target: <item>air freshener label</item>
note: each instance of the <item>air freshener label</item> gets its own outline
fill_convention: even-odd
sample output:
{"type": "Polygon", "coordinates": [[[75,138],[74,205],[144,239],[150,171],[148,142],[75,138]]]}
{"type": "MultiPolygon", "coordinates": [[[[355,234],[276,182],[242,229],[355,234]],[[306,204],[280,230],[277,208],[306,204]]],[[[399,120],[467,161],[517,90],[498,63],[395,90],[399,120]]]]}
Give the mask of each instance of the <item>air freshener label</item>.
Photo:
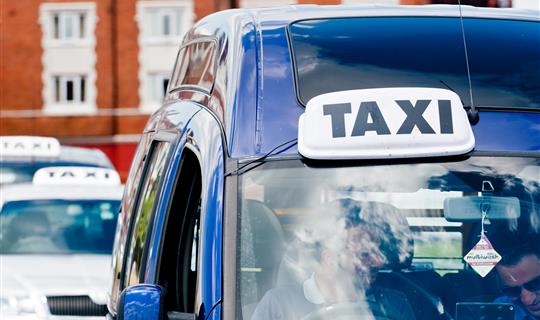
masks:
{"type": "Polygon", "coordinates": [[[496,265],[501,259],[501,257],[493,248],[493,247],[485,235],[482,235],[479,241],[467,254],[464,259],[481,277],[485,277],[496,265]]]}

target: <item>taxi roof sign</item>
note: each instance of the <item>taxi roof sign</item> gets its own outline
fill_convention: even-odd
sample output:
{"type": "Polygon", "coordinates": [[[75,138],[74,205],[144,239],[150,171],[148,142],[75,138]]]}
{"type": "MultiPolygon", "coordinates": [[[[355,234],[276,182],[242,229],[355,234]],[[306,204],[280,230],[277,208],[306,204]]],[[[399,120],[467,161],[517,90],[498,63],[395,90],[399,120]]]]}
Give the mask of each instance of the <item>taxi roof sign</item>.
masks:
{"type": "Polygon", "coordinates": [[[86,167],[73,167],[67,166],[65,167],[48,167],[39,169],[34,175],[33,180],[33,185],[120,185],[121,181],[119,175],[115,170],[106,168],[86,167]]]}
{"type": "Polygon", "coordinates": [[[9,156],[20,157],[58,157],[60,154],[60,143],[56,138],[50,137],[26,136],[2,136],[0,139],[0,155],[3,157],[9,156]]]}
{"type": "Polygon", "coordinates": [[[307,104],[306,109],[299,119],[298,150],[304,157],[314,159],[371,159],[443,156],[463,154],[472,150],[476,142],[465,111],[458,95],[450,90],[435,88],[378,88],[332,92],[313,97],[307,104]]]}

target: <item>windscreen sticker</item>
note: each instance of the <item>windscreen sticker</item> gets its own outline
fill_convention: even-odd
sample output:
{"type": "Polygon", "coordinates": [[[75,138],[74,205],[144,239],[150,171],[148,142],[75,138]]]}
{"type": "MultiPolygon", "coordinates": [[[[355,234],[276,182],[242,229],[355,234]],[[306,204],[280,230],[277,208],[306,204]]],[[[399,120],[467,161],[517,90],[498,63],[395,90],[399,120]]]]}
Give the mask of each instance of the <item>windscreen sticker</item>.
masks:
{"type": "Polygon", "coordinates": [[[468,252],[464,259],[481,277],[485,277],[497,264],[501,260],[501,256],[494,249],[492,245],[486,236],[483,233],[478,243],[468,252]]]}

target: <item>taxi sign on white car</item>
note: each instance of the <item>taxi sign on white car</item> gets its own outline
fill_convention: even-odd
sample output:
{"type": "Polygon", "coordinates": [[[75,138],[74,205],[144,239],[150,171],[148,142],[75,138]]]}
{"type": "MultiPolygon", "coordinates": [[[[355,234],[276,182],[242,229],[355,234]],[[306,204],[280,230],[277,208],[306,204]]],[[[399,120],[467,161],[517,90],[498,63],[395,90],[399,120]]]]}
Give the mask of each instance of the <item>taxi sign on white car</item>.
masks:
{"type": "Polygon", "coordinates": [[[2,136],[0,139],[0,154],[2,157],[11,156],[16,156],[20,157],[24,156],[43,157],[57,157],[60,153],[60,144],[58,140],[54,138],[48,137],[22,136],[2,136]]]}
{"type": "Polygon", "coordinates": [[[105,168],[89,167],[68,167],[48,167],[40,169],[34,174],[33,181],[33,185],[120,185],[121,181],[118,173],[114,170],[105,168]]]}
{"type": "Polygon", "coordinates": [[[315,159],[356,159],[397,158],[452,155],[467,153],[474,148],[475,140],[465,111],[458,95],[450,90],[431,88],[380,88],[343,91],[322,94],[311,99],[307,104],[305,112],[299,119],[298,150],[304,157],[315,159]]]}

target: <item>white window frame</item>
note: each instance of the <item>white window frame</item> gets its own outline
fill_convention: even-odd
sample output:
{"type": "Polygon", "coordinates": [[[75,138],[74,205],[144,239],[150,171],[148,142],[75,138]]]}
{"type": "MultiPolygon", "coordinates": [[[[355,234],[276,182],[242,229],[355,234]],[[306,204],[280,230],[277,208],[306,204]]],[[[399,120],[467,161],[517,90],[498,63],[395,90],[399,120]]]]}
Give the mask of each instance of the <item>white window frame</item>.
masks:
{"type": "Polygon", "coordinates": [[[61,104],[84,104],[86,99],[87,83],[87,75],[56,75],[52,77],[54,82],[53,88],[54,92],[55,102],[61,104]],[[73,84],[73,99],[68,101],[67,97],[67,83],[71,81],[73,84]],[[56,93],[58,89],[59,93],[58,100],[56,100],[56,93]],[[57,88],[57,78],[59,87],[57,88]],[[84,89],[84,99],[82,93],[84,89]],[[84,88],[83,87],[83,78],[84,80],[84,88]]]}
{"type": "Polygon", "coordinates": [[[42,46],[43,50],[42,63],[43,67],[42,78],[43,113],[50,116],[83,115],[96,114],[98,110],[96,104],[97,94],[96,81],[97,77],[96,64],[97,60],[95,31],[98,18],[96,14],[97,10],[96,2],[48,2],[39,4],[39,21],[42,31],[42,46]],[[67,101],[67,93],[66,86],[69,80],[74,81],[73,100],[67,101]],[[59,89],[61,93],[57,100],[55,76],[61,79],[59,89]],[[81,96],[81,76],[84,76],[84,102],[81,96]],[[68,38],[68,23],[72,24],[72,36],[68,38]],[[58,18],[57,28],[55,32],[55,14],[58,18]],[[84,14],[84,21],[80,20],[80,14],[84,14]]]}
{"type": "Polygon", "coordinates": [[[96,7],[95,3],[77,2],[72,3],[43,3],[40,7],[40,21],[43,31],[43,41],[44,46],[85,46],[92,45],[95,41],[94,30],[97,22],[96,11],[96,7]],[[72,19],[72,35],[68,36],[67,27],[70,19],[72,19]],[[84,15],[83,25],[81,30],[80,15],[84,15]],[[58,25],[55,24],[55,16],[58,16],[58,25]]]}
{"type": "MultiPolygon", "coordinates": [[[[86,12],[74,12],[64,11],[62,12],[54,13],[59,17],[58,30],[58,39],[60,40],[67,41],[80,39],[84,39],[87,35],[80,34],[86,29],[84,25],[81,31],[79,18],[80,19],[81,15],[85,17],[83,22],[86,24],[86,12]],[[68,35],[68,26],[72,26],[71,35],[68,35]]],[[[54,30],[56,34],[56,30],[54,30]]]]}
{"type": "Polygon", "coordinates": [[[159,31],[158,37],[176,37],[178,36],[177,32],[177,28],[175,28],[176,24],[176,19],[177,15],[170,11],[165,9],[161,10],[155,13],[158,17],[159,25],[158,29],[159,31]],[[165,33],[165,28],[167,27],[168,29],[168,34],[165,33]],[[168,18],[168,26],[167,23],[163,19],[168,18]]]}
{"type": "Polygon", "coordinates": [[[194,4],[194,0],[138,0],[136,3],[136,11],[135,20],[139,29],[139,36],[138,38],[139,50],[138,60],[139,64],[139,70],[138,74],[139,86],[138,91],[140,100],[139,111],[144,114],[151,113],[158,109],[162,105],[163,99],[157,100],[157,93],[162,87],[161,80],[156,80],[154,75],[162,75],[161,79],[166,78],[170,78],[173,66],[184,35],[191,27],[195,21],[194,4]],[[171,36],[156,36],[157,31],[163,32],[159,28],[163,29],[164,18],[162,17],[168,12],[170,16],[169,20],[171,36]]]}
{"type": "Polygon", "coordinates": [[[193,1],[189,0],[138,0],[135,19],[139,27],[139,42],[143,44],[179,44],[185,34],[193,24],[195,18],[193,1]],[[165,16],[169,16],[169,35],[163,34],[165,16]],[[156,20],[157,25],[153,25],[156,20]]]}
{"type": "Polygon", "coordinates": [[[141,110],[144,112],[148,112],[150,113],[158,109],[162,104],[166,93],[163,88],[163,82],[166,78],[170,81],[170,71],[162,71],[160,72],[151,72],[147,73],[145,81],[146,86],[145,90],[146,94],[145,95],[147,98],[145,103],[141,105],[141,110]]]}
{"type": "Polygon", "coordinates": [[[158,104],[158,107],[162,103],[166,93],[163,89],[163,84],[164,80],[168,80],[170,83],[170,72],[163,72],[159,73],[153,73],[149,75],[150,77],[151,91],[151,95],[158,104]]]}

